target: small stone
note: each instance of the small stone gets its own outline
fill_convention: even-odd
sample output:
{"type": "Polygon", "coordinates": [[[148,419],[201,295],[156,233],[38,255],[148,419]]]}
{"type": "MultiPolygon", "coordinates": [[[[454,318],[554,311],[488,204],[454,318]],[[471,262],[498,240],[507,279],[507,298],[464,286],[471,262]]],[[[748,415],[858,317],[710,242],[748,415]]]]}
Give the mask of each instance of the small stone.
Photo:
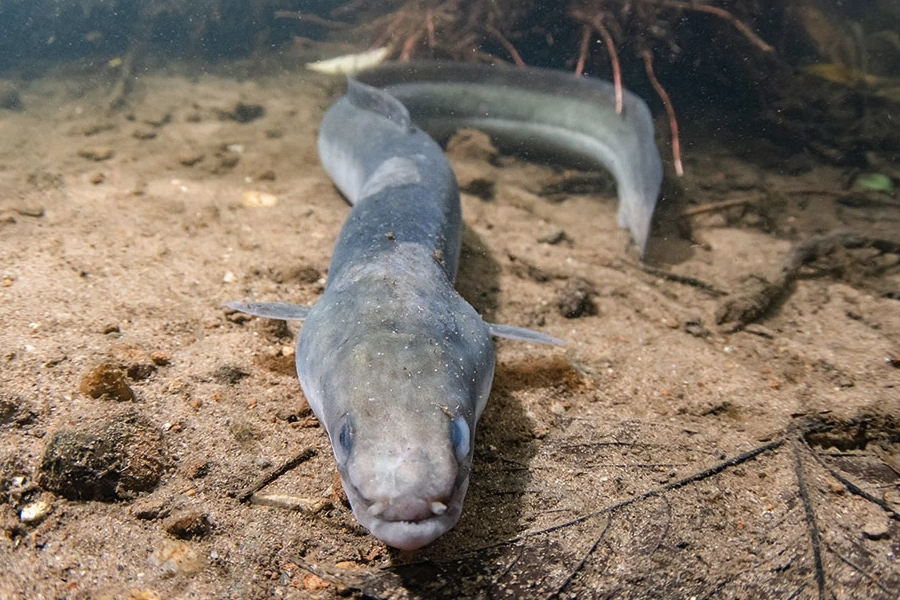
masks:
{"type": "Polygon", "coordinates": [[[111,357],[116,360],[118,365],[132,381],[142,381],[151,377],[157,370],[157,366],[143,349],[135,344],[118,344],[111,349],[111,357]]]}
{"type": "Polygon", "coordinates": [[[123,372],[115,366],[102,363],[82,378],[79,387],[80,392],[94,399],[106,398],[121,402],[133,401],[134,397],[133,392],[127,383],[123,372]]]}
{"type": "Polygon", "coordinates": [[[593,315],[597,313],[597,309],[593,299],[594,292],[593,287],[590,283],[584,279],[577,277],[573,277],[568,280],[565,287],[560,293],[557,300],[557,304],[560,314],[566,318],[571,319],[589,315],[593,315]]]}
{"type": "Polygon", "coordinates": [[[215,370],[212,375],[213,378],[217,383],[225,385],[233,385],[249,375],[250,373],[238,367],[230,365],[222,365],[215,370]]]}
{"type": "Polygon", "coordinates": [[[200,459],[202,460],[192,460],[185,463],[180,471],[189,479],[197,479],[205,477],[209,472],[212,465],[209,461],[200,459]]]}
{"type": "Polygon", "coordinates": [[[43,488],[70,500],[95,500],[108,502],[130,498],[136,493],[149,491],[156,487],[169,463],[162,432],[145,417],[130,408],[110,414],[105,410],[102,417],[87,420],[72,427],[60,427],[50,436],[41,458],[38,481],[43,488]]]}
{"type": "Polygon", "coordinates": [[[302,585],[305,590],[313,592],[318,592],[327,588],[330,584],[316,575],[309,572],[302,577],[302,585]]]}
{"type": "Polygon", "coordinates": [[[153,363],[158,366],[165,366],[170,364],[170,358],[164,353],[160,351],[155,351],[150,354],[150,358],[153,363]]]}
{"type": "Polygon", "coordinates": [[[189,167],[193,166],[204,160],[205,156],[203,153],[190,151],[183,151],[176,154],[176,159],[181,165],[189,167]]]}
{"type": "Polygon", "coordinates": [[[873,540],[881,540],[890,538],[889,524],[887,520],[888,519],[875,517],[868,520],[863,527],[862,530],[863,535],[868,539],[873,540]]]}
{"type": "Polygon", "coordinates": [[[157,137],[157,132],[151,129],[143,128],[136,128],[132,133],[132,137],[139,140],[148,140],[153,139],[157,137]]]}
{"type": "Polygon", "coordinates": [[[159,568],[165,577],[173,577],[177,575],[191,576],[200,572],[203,567],[203,559],[187,544],[183,542],[170,540],[165,540],[151,555],[150,561],[159,568]]]}
{"type": "Polygon", "coordinates": [[[265,109],[262,105],[250,103],[239,102],[229,109],[218,111],[220,120],[232,120],[241,123],[248,123],[262,117],[265,113],[265,109]]]}
{"type": "Polygon", "coordinates": [[[278,197],[272,194],[256,190],[251,190],[242,192],[242,201],[243,205],[251,208],[270,207],[275,206],[278,202],[278,197]]]}
{"type": "Polygon", "coordinates": [[[200,538],[206,535],[213,528],[208,519],[207,515],[196,511],[190,511],[170,517],[163,526],[164,530],[171,535],[177,538],[186,540],[200,538]]]}
{"type": "Polygon", "coordinates": [[[540,237],[537,241],[540,243],[545,243],[551,245],[556,245],[560,243],[569,239],[565,231],[560,229],[552,232],[540,237]]]}
{"type": "Polygon", "coordinates": [[[110,323],[103,326],[102,330],[101,330],[103,334],[120,333],[121,331],[119,325],[114,323],[110,323]]]}
{"type": "Polygon", "coordinates": [[[92,173],[89,177],[89,182],[94,185],[98,185],[103,183],[105,181],[106,177],[104,173],[99,171],[92,173]]]}
{"type": "Polygon", "coordinates": [[[143,498],[138,500],[131,506],[130,511],[132,516],[140,520],[154,520],[167,517],[171,511],[167,501],[157,498],[143,498]]]}
{"type": "Polygon", "coordinates": [[[34,525],[40,523],[52,510],[53,506],[49,495],[45,495],[36,501],[27,504],[19,510],[19,518],[22,523],[34,525]]]}
{"type": "Polygon", "coordinates": [[[710,335],[710,331],[704,327],[700,318],[696,318],[685,321],[684,326],[684,331],[695,337],[702,338],[710,335]]]}
{"type": "Polygon", "coordinates": [[[91,146],[79,149],[77,153],[80,157],[98,162],[107,160],[113,157],[114,153],[111,147],[101,146],[91,146]]]}

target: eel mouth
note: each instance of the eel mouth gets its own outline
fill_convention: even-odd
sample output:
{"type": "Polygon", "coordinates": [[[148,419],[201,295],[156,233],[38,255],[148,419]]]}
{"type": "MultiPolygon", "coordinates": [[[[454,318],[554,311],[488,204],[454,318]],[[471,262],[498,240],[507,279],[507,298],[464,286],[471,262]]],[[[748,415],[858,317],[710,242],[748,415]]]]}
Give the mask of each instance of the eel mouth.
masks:
{"type": "Polygon", "coordinates": [[[432,542],[452,528],[459,520],[463,502],[468,486],[467,476],[456,486],[450,498],[443,500],[425,500],[416,498],[406,499],[394,499],[389,502],[368,500],[361,495],[355,487],[344,479],[343,484],[356,519],[373,535],[389,546],[402,550],[416,550],[432,542]]]}

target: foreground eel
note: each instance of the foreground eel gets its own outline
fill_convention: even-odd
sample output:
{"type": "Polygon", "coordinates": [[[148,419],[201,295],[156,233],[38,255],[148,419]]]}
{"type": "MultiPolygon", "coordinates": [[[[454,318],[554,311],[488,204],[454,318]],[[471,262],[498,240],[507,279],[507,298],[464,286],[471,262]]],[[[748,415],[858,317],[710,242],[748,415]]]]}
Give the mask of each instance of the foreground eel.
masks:
{"type": "Polygon", "coordinates": [[[541,69],[516,70],[465,64],[411,64],[380,66],[349,81],[347,93],[328,110],[319,130],[319,153],[325,169],[352,206],[333,251],[324,293],[312,307],[275,303],[228,303],[228,307],[257,316],[285,320],[303,320],[295,354],[298,377],[310,407],[327,430],[344,487],[356,519],[381,541],[400,549],[419,549],[452,528],[459,519],[471,472],[476,424],[486,404],[494,374],[495,356],[491,335],[554,345],[562,342],[544,333],[486,322],[454,289],[461,243],[462,224],[458,185],[440,146],[428,134],[443,139],[460,127],[476,127],[490,134],[502,147],[548,151],[606,167],[616,176],[620,199],[619,224],[628,228],[643,252],[661,179],[661,166],[648,110],[641,100],[626,92],[624,114],[615,114],[612,86],[604,82],[541,69]]]}

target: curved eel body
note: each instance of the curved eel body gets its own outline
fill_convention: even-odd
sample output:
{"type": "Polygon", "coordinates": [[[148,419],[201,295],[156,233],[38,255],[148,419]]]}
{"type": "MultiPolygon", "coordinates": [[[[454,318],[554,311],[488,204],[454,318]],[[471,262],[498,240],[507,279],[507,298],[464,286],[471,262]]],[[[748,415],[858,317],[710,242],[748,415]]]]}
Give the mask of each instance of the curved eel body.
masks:
{"type": "MultiPolygon", "coordinates": [[[[228,303],[229,307],[258,316],[287,320],[304,320],[295,349],[297,374],[309,404],[328,433],[345,491],[357,520],[381,541],[403,550],[424,547],[454,526],[459,519],[472,465],[475,428],[489,395],[496,360],[491,335],[542,343],[562,343],[549,335],[519,328],[486,323],[454,290],[461,240],[462,223],[457,183],[440,146],[414,123],[419,117],[434,134],[457,125],[440,116],[456,101],[467,108],[453,115],[461,125],[474,127],[464,91],[476,89],[471,82],[451,84],[396,83],[387,92],[350,80],[347,93],[326,112],[319,134],[319,153],[326,171],[353,206],[336,242],[323,295],[311,308],[284,304],[228,303]],[[395,95],[422,112],[412,117],[395,95]]],[[[593,158],[609,164],[608,154],[619,157],[611,169],[620,183],[621,215],[642,248],[649,225],[636,222],[647,211],[646,200],[624,194],[639,194],[641,185],[621,183],[631,168],[617,147],[634,146],[630,139],[617,145],[617,136],[629,136],[652,144],[652,124],[647,131],[633,132],[627,126],[609,131],[592,145],[585,140],[587,133],[570,132],[579,155],[585,147],[606,147],[593,158]]],[[[558,112],[559,98],[554,95],[552,107],[521,83],[506,94],[527,96],[530,110],[544,102],[548,117],[542,119],[520,107],[490,125],[507,130],[515,117],[531,119],[520,129],[546,134],[530,140],[528,144],[563,144],[562,125],[540,125],[558,112]]],[[[387,83],[389,67],[364,74],[372,83],[387,83]]],[[[501,105],[485,104],[475,107],[474,114],[501,112],[501,105]]],[[[550,72],[532,70],[533,86],[550,72]]],[[[631,96],[626,109],[647,107],[631,96]]],[[[471,76],[485,76],[487,69],[476,67],[471,76]]],[[[513,106],[509,96],[502,105],[513,106]]]]}
{"type": "Polygon", "coordinates": [[[524,155],[550,156],[579,167],[605,168],[615,176],[619,198],[618,225],[629,230],[642,255],[646,247],[653,213],[660,189],[663,173],[659,151],[655,144],[652,117],[644,101],[624,89],[622,114],[615,113],[615,88],[610,82],[549,69],[501,67],[470,63],[447,63],[423,61],[410,63],[385,63],[356,74],[357,80],[386,90],[405,105],[415,123],[442,143],[460,128],[474,128],[484,131],[500,149],[524,155]]]}

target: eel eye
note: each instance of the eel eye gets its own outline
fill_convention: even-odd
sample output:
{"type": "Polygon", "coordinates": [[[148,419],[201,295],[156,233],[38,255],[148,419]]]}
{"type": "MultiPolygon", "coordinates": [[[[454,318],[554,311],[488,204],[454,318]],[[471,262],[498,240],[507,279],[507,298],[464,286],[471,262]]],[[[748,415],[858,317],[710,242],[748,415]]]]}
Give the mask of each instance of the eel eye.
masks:
{"type": "Polygon", "coordinates": [[[463,417],[458,415],[450,422],[450,439],[454,449],[456,456],[458,462],[463,462],[469,454],[470,448],[470,429],[466,421],[463,417]]]}
{"type": "Polygon", "coordinates": [[[352,425],[348,416],[344,416],[341,423],[337,438],[337,444],[333,444],[336,459],[339,464],[345,463],[349,457],[350,453],[352,452],[354,433],[352,425]]]}

